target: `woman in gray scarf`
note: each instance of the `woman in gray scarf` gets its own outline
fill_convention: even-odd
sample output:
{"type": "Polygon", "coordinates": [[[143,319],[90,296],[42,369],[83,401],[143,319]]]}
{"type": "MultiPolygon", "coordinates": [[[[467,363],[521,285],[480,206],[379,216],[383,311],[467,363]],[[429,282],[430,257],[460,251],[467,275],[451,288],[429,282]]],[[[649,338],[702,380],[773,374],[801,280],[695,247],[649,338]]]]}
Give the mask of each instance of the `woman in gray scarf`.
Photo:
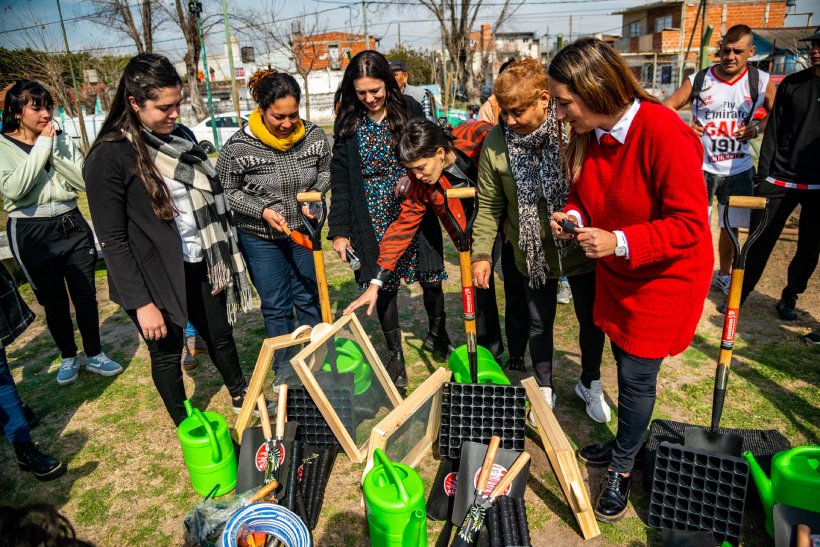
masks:
{"type": "MultiPolygon", "coordinates": [[[[555,240],[548,225],[551,212],[563,210],[569,191],[569,180],[561,160],[561,148],[565,142],[565,135],[555,118],[555,108],[549,97],[547,76],[542,66],[532,58],[513,62],[499,77],[494,84],[494,94],[501,108],[498,125],[487,136],[480,159],[478,182],[479,208],[474,230],[472,269],[475,284],[486,289],[489,285],[491,248],[500,222],[504,218],[504,233],[513,246],[517,267],[528,280],[526,289],[530,322],[529,343],[535,378],[548,404],[554,408],[556,400],[552,375],[553,355],[553,324],[556,313],[557,280],[567,275],[572,290],[575,313],[579,323],[582,372],[574,391],[585,402],[588,415],[596,422],[605,423],[611,419],[610,409],[604,399],[600,376],[600,368],[604,339],[602,331],[594,324],[592,315],[595,287],[594,261],[587,258],[574,240],[555,240]]],[[[508,310],[508,313],[524,313],[524,310],[508,310]]]]}

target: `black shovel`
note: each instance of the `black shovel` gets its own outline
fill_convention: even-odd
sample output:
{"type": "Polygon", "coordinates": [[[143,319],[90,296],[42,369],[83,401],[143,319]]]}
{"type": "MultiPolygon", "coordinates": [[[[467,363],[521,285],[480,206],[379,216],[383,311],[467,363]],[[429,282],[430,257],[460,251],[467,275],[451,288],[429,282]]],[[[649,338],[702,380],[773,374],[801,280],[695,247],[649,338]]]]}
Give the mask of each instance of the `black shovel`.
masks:
{"type": "Polygon", "coordinates": [[[747,196],[730,196],[727,206],[724,210],[724,226],[734,248],[735,257],[732,268],[728,299],[724,314],[724,321],[714,387],[711,424],[711,428],[687,427],[684,432],[684,446],[741,457],[743,448],[743,436],[736,434],[719,432],[718,430],[724,404],[736,330],[739,316],[741,293],[745,269],[746,258],[750,247],[760,236],[766,225],[768,198],[747,196]],[[742,249],[729,222],[729,211],[731,207],[763,210],[763,219],[754,232],[750,234],[742,249]]]}

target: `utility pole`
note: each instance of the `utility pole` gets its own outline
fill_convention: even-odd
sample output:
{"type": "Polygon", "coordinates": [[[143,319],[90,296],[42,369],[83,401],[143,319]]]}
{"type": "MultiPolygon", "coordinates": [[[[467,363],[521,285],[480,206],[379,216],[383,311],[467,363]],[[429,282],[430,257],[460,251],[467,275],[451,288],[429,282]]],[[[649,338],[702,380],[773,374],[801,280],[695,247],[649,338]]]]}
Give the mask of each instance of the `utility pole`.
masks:
{"type": "Polygon", "coordinates": [[[570,15],[569,20],[569,36],[568,41],[571,42],[572,42],[572,37],[573,31],[572,26],[573,28],[573,17],[574,16],[570,15]]]}
{"type": "Polygon", "coordinates": [[[401,49],[401,26],[399,22],[397,26],[398,28],[398,48],[401,49]]]}
{"type": "Polygon", "coordinates": [[[370,38],[368,33],[367,18],[367,0],[362,0],[362,7],[363,23],[364,31],[365,35],[366,49],[370,50],[370,38]]]}
{"type": "Polygon", "coordinates": [[[66,53],[68,59],[74,92],[75,105],[77,112],[80,129],[83,154],[87,154],[88,150],[89,144],[82,111],[82,107],[80,103],[78,84],[77,83],[70,50],[65,29],[61,8],[60,1],[56,0],[60,22],[66,53]]]}
{"type": "Polygon", "coordinates": [[[210,82],[210,78],[206,54],[205,41],[203,36],[201,19],[202,3],[198,1],[190,1],[188,5],[189,9],[189,13],[197,18],[198,32],[201,45],[201,54],[203,65],[208,108],[211,121],[214,143],[215,148],[217,151],[221,149],[218,131],[216,127],[210,82]]]}
{"type": "Polygon", "coordinates": [[[226,37],[226,44],[228,56],[229,66],[232,88],[232,93],[237,115],[237,122],[240,130],[243,126],[238,94],[238,89],[235,76],[234,62],[232,48],[230,28],[229,24],[227,0],[222,0],[223,14],[226,37]]]}

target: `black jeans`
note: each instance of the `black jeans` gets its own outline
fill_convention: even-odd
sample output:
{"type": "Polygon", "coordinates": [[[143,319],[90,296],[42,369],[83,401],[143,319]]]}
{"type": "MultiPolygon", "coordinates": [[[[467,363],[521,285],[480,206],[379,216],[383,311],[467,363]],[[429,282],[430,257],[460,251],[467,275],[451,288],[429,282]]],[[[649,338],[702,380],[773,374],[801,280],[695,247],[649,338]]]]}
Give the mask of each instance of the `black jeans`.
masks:
{"type": "MultiPolygon", "coordinates": [[[[534,369],[534,375],[539,387],[552,387],[553,327],[557,305],[557,279],[548,279],[546,283],[537,289],[532,289],[526,279],[524,284],[528,301],[530,330],[529,331],[529,347],[534,369]]],[[[575,313],[579,323],[579,338],[582,368],[581,381],[587,388],[593,380],[599,380],[605,334],[593,323],[593,306],[595,294],[595,270],[585,274],[567,277],[572,291],[575,313]]]]}
{"type": "MultiPolygon", "coordinates": [[[[207,345],[210,358],[217,368],[232,397],[240,396],[248,385],[239,364],[238,353],[228,319],[224,293],[214,296],[210,294],[211,286],[207,278],[207,270],[204,262],[185,263],[186,296],[189,321],[197,330],[207,345]]],[[[145,340],[151,356],[152,378],[170,416],[177,427],[187,416],[183,403],[186,397],[181,366],[181,355],[184,344],[185,327],[173,324],[168,316],[163,312],[168,335],[160,340],[145,340]]],[[[135,310],[126,310],[140,331],[135,310]]]]}
{"type": "Polygon", "coordinates": [[[503,353],[504,345],[502,340],[499,313],[496,295],[495,277],[493,273],[497,259],[501,253],[501,242],[504,235],[499,231],[493,246],[491,257],[491,271],[489,279],[489,289],[475,287],[477,344],[488,350],[498,359],[503,353]]]}
{"type": "MultiPolygon", "coordinates": [[[[804,292],[817,265],[820,254],[820,190],[799,190],[782,187],[764,181],[757,186],[756,195],[768,198],[768,222],[760,237],[750,249],[747,256],[741,299],[745,301],[760,279],[773,249],[789,217],[799,203],[801,207],[797,249],[788,267],[787,286],[794,296],[804,292]]],[[[750,232],[754,231],[762,221],[762,211],[754,210],[751,215],[750,232]]]]}
{"type": "MultiPolygon", "coordinates": [[[[377,313],[383,333],[387,333],[400,328],[397,300],[398,291],[391,291],[379,290],[377,300],[377,313]]],[[[430,324],[434,318],[444,316],[444,295],[441,282],[419,282],[423,292],[423,302],[430,324]]]]}
{"type": "Polygon", "coordinates": [[[94,275],[97,255],[91,230],[79,211],[75,209],[67,213],[51,218],[8,218],[7,230],[12,252],[22,268],[38,301],[44,307],[47,326],[63,358],[76,357],[78,349],[74,337],[74,330],[70,310],[69,294],[74,307],[77,323],[82,338],[84,350],[87,356],[95,356],[101,352],[98,309],[94,275]]]}
{"type": "Polygon", "coordinates": [[[512,243],[506,242],[501,245],[501,267],[504,278],[505,308],[504,314],[505,330],[509,356],[523,358],[526,350],[529,337],[530,325],[529,314],[523,312],[527,307],[527,300],[526,287],[529,280],[517,269],[512,243]]]}
{"type": "Polygon", "coordinates": [[[618,427],[609,468],[617,472],[628,473],[632,471],[636,457],[642,445],[644,436],[652,416],[656,397],[657,377],[663,358],[653,359],[643,358],[627,353],[613,343],[611,346],[617,365],[619,394],[618,401],[618,427]]]}

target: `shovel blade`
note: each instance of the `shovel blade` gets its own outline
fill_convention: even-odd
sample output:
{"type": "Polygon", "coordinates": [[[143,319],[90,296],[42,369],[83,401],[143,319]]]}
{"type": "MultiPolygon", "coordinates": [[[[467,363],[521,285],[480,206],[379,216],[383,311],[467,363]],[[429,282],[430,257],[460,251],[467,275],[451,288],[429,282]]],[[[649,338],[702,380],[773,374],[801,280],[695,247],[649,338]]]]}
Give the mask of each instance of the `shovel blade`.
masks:
{"type": "Polygon", "coordinates": [[[684,445],[695,449],[721,453],[736,457],[740,457],[742,453],[743,442],[743,438],[739,435],[731,433],[724,433],[696,427],[687,427],[684,432],[684,445]]]}

